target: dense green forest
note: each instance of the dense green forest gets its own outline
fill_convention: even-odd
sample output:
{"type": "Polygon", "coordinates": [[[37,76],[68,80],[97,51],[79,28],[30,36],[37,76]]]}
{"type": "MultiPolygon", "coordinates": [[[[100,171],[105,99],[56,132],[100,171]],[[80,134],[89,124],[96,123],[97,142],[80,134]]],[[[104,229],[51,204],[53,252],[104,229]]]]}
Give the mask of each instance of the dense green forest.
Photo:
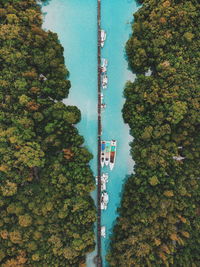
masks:
{"type": "Polygon", "coordinates": [[[189,267],[200,267],[200,70],[200,3],[196,0],[144,0],[142,6],[134,16],[133,33],[126,45],[126,50],[130,69],[136,74],[135,82],[127,82],[124,93],[126,100],[123,110],[124,121],[130,125],[130,132],[134,139],[131,145],[131,154],[135,162],[134,174],[128,180],[125,186],[118,219],[114,228],[114,232],[111,243],[111,249],[107,257],[111,267],[117,267],[151,267],[166,266],[189,267]]]}
{"type": "Polygon", "coordinates": [[[35,0],[0,0],[0,160],[0,267],[51,267],[85,266],[85,254],[94,249],[94,240],[93,225],[96,218],[96,212],[90,193],[94,188],[94,182],[93,175],[89,166],[89,160],[93,157],[83,145],[84,140],[74,125],[80,121],[80,111],[74,106],[66,106],[62,103],[62,99],[67,97],[71,83],[67,79],[69,73],[64,66],[63,49],[59,42],[56,34],[42,29],[42,16],[40,8],[35,0]]]}

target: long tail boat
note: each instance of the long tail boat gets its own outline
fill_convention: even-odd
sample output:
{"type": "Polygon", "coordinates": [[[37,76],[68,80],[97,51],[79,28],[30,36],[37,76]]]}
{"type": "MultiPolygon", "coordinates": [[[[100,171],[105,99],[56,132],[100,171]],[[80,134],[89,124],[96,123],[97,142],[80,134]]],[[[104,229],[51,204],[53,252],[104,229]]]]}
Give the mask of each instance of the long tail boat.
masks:
{"type": "Polygon", "coordinates": [[[106,141],[105,152],[105,165],[108,166],[110,161],[110,157],[111,143],[110,141],[106,141]]]}
{"type": "Polygon", "coordinates": [[[110,170],[112,170],[115,164],[116,152],[117,145],[117,141],[113,140],[111,142],[110,160],[109,165],[110,166],[110,170]]]}
{"type": "Polygon", "coordinates": [[[106,141],[101,141],[101,167],[103,168],[104,167],[105,159],[105,155],[106,141]]]}

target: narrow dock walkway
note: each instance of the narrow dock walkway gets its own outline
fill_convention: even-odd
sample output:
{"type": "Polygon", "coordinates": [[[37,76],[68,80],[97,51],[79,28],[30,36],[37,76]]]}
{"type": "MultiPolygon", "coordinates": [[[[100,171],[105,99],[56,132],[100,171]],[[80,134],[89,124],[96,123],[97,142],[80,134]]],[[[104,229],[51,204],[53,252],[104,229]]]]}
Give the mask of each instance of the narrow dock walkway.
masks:
{"type": "Polygon", "coordinates": [[[102,267],[101,244],[101,130],[102,132],[101,125],[101,0],[97,0],[97,38],[98,42],[97,53],[97,60],[98,64],[97,68],[98,82],[98,87],[97,85],[98,91],[97,90],[98,96],[98,104],[97,108],[98,116],[98,142],[97,169],[97,176],[98,180],[97,191],[97,267],[102,267]]]}

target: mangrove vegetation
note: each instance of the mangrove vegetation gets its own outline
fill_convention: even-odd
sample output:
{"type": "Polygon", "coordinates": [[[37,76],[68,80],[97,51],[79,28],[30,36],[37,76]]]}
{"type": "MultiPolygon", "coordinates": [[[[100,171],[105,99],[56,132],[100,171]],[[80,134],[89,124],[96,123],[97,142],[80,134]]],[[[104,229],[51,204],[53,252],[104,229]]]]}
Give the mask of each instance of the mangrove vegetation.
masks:
{"type": "Polygon", "coordinates": [[[92,156],[83,145],[84,139],[79,134],[75,124],[79,122],[81,118],[80,112],[77,107],[64,105],[62,100],[68,96],[70,86],[70,82],[67,78],[69,74],[64,64],[63,49],[59,42],[56,34],[42,29],[42,14],[39,5],[36,0],[1,0],[0,5],[0,267],[70,267],[85,266],[85,255],[94,249],[94,239],[93,224],[96,219],[96,212],[90,193],[94,188],[94,181],[92,172],[88,164],[92,156]]]}
{"type": "Polygon", "coordinates": [[[135,82],[127,82],[124,93],[126,100],[122,111],[124,120],[130,127],[130,132],[134,139],[131,145],[131,154],[135,162],[134,174],[129,178],[125,186],[119,213],[111,243],[111,249],[107,257],[111,267],[117,267],[151,267],[167,266],[188,267],[200,267],[200,111],[200,23],[200,3],[196,0],[144,0],[142,6],[134,16],[133,33],[126,45],[126,50],[130,69],[136,74],[135,82]]]}

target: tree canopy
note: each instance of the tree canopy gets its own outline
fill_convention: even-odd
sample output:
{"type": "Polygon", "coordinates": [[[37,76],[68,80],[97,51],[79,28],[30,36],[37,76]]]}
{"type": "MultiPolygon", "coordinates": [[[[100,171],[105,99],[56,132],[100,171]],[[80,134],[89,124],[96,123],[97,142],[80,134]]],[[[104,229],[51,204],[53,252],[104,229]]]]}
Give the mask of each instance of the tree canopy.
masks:
{"type": "Polygon", "coordinates": [[[123,109],[124,121],[130,125],[130,132],[134,139],[131,145],[131,153],[135,162],[134,174],[129,178],[125,186],[119,214],[112,239],[110,252],[107,257],[111,267],[138,266],[169,266],[186,267],[191,266],[196,267],[200,265],[200,158],[200,89],[199,74],[200,56],[199,52],[200,40],[200,27],[198,22],[200,18],[200,6],[199,1],[193,0],[188,1],[176,0],[143,0],[143,5],[134,16],[133,33],[126,45],[126,49],[129,66],[136,75],[135,82],[127,82],[124,93],[126,100],[123,109]]]}
{"type": "Polygon", "coordinates": [[[56,34],[42,29],[42,16],[40,7],[35,0],[9,0],[0,2],[0,131],[0,241],[1,245],[0,254],[0,265],[4,267],[25,266],[45,267],[84,266],[86,253],[94,249],[94,238],[93,225],[96,219],[96,212],[90,193],[94,188],[93,174],[89,166],[92,156],[83,145],[85,139],[79,134],[75,124],[81,120],[81,114],[77,107],[64,105],[62,100],[68,96],[70,85],[68,78],[68,71],[64,64],[63,49],[56,34]]]}

